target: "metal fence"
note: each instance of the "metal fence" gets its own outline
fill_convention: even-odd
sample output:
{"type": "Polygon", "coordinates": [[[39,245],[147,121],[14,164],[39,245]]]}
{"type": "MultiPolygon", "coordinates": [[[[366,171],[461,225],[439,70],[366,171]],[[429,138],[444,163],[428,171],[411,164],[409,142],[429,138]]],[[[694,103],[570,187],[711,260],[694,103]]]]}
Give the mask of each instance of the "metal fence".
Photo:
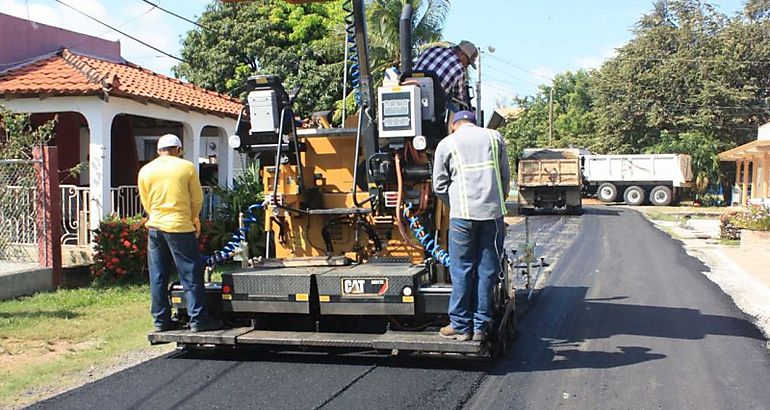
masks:
{"type": "MultiPolygon", "coordinates": [[[[90,190],[89,186],[60,185],[61,199],[62,231],[61,244],[66,245],[87,245],[91,242],[92,232],[89,228],[90,212],[90,190]]],[[[111,189],[111,212],[121,217],[129,217],[142,214],[144,210],[140,200],[137,186],[118,186],[111,189]]],[[[218,198],[211,187],[203,186],[204,202],[201,214],[201,219],[214,219],[214,210],[218,202],[218,198]]]]}
{"type": "Polygon", "coordinates": [[[34,160],[5,159],[0,161],[0,261],[9,262],[38,262],[39,258],[38,249],[40,232],[46,232],[46,220],[42,216],[40,206],[46,206],[45,201],[39,201],[40,192],[38,184],[39,179],[43,177],[37,174],[43,170],[42,161],[34,160]]]}
{"type": "Polygon", "coordinates": [[[89,228],[90,208],[90,189],[88,186],[82,187],[71,185],[60,185],[61,199],[62,232],[61,245],[88,245],[91,240],[91,232],[89,228]]]}

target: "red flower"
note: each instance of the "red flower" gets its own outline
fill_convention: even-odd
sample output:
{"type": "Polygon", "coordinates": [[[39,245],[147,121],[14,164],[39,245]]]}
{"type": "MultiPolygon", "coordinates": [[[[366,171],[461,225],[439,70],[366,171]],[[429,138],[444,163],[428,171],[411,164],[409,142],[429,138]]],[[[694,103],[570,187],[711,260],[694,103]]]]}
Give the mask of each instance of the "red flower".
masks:
{"type": "Polygon", "coordinates": [[[109,261],[113,264],[116,264],[120,262],[120,260],[118,258],[114,257],[109,261]]]}
{"type": "Polygon", "coordinates": [[[123,243],[124,246],[128,248],[131,247],[131,242],[127,240],[124,240],[123,243]]]}

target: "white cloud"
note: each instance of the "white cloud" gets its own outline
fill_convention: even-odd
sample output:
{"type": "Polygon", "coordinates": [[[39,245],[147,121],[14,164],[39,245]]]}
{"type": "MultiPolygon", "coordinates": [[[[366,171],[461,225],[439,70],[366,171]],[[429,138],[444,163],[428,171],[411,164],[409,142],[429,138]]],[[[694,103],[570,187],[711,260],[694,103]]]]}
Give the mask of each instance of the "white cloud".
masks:
{"type": "Polygon", "coordinates": [[[575,62],[578,67],[584,69],[596,69],[600,68],[603,63],[607,60],[616,56],[617,54],[617,48],[621,47],[624,44],[621,44],[614,47],[604,49],[597,55],[581,57],[576,59],[575,62]]]}
{"type": "Polygon", "coordinates": [[[485,117],[488,119],[496,108],[500,106],[509,106],[512,102],[513,98],[516,97],[517,93],[509,84],[501,83],[493,81],[485,80],[482,83],[482,108],[485,113],[485,117]]]}
{"type": "Polygon", "coordinates": [[[557,73],[553,68],[541,66],[530,70],[530,80],[537,84],[550,83],[554,77],[557,73]]]}
{"type": "MultiPolygon", "coordinates": [[[[33,21],[114,41],[120,41],[122,56],[128,60],[154,71],[170,75],[170,69],[176,61],[161,54],[86,17],[62,5],[39,1],[29,1],[29,8],[24,0],[0,0],[0,10],[7,14],[22,18],[29,18],[33,21]]],[[[156,9],[149,11],[152,7],[144,3],[131,3],[127,5],[116,2],[111,3],[101,0],[70,0],[69,4],[85,13],[172,55],[179,55],[178,33],[176,33],[171,22],[172,17],[156,9]]]]}

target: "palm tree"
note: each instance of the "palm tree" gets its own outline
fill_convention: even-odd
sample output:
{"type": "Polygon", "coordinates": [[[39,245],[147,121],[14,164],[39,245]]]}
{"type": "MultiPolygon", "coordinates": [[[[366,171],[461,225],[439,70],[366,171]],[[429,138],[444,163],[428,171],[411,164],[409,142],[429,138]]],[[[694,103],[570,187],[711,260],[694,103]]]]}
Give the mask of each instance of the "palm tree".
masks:
{"type": "MultiPolygon", "coordinates": [[[[370,70],[375,88],[382,83],[384,73],[387,68],[400,65],[400,36],[399,29],[401,12],[405,4],[411,4],[414,10],[412,26],[412,48],[415,50],[440,41],[450,5],[450,0],[372,0],[366,3],[369,46],[370,70]]],[[[348,114],[356,111],[352,90],[343,101],[338,101],[333,121],[341,121],[342,104],[346,105],[348,114]]]]}
{"type": "Polygon", "coordinates": [[[412,26],[412,47],[414,51],[421,47],[441,40],[444,26],[450,6],[450,0],[373,0],[367,5],[371,64],[373,76],[379,81],[385,69],[397,65],[400,61],[399,23],[402,9],[405,4],[412,4],[414,11],[412,26]]]}

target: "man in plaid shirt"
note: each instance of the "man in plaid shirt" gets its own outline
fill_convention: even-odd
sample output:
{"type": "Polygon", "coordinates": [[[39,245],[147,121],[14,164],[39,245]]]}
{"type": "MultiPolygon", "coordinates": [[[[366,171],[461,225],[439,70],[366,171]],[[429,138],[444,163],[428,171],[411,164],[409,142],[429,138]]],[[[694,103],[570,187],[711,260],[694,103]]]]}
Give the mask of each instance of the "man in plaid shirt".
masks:
{"type": "Polygon", "coordinates": [[[429,48],[422,53],[415,64],[414,70],[434,73],[438,77],[442,87],[450,101],[450,106],[455,106],[454,111],[470,108],[470,103],[466,88],[467,83],[466,72],[468,64],[475,68],[475,62],[478,52],[474,44],[467,41],[462,41],[457,46],[449,47],[434,46],[429,48]]]}

